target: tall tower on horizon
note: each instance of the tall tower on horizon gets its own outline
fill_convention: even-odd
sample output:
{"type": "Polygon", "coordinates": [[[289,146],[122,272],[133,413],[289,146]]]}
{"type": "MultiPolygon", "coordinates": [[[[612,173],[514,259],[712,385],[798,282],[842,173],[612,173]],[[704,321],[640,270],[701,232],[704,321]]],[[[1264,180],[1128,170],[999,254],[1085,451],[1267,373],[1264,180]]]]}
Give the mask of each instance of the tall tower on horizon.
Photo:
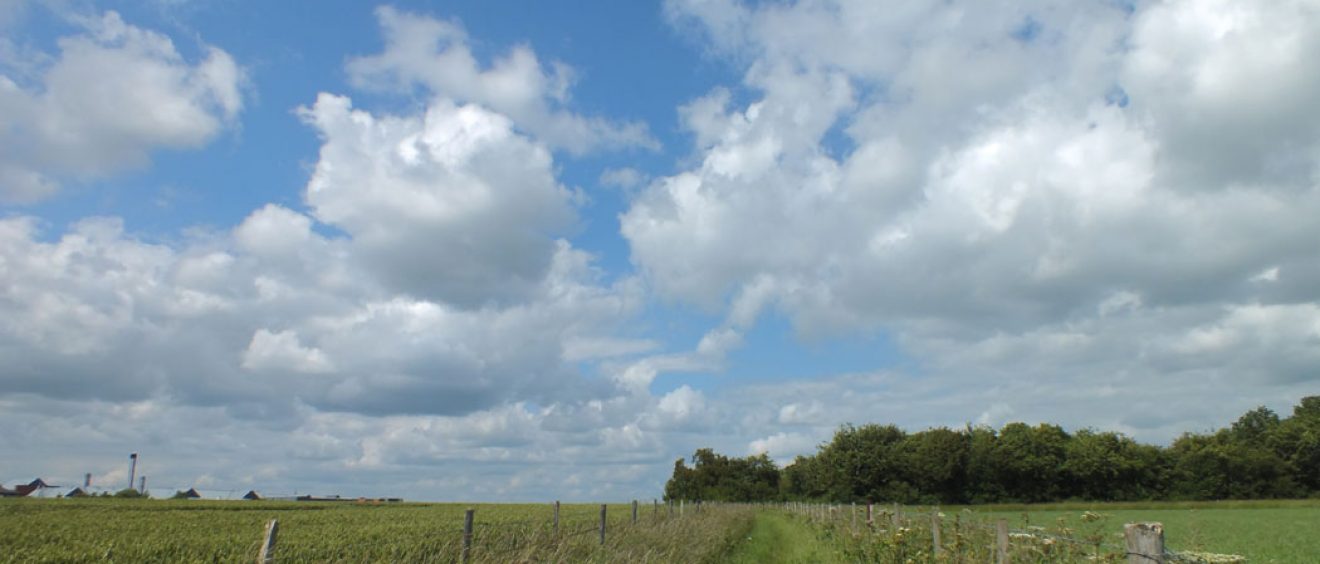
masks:
{"type": "Polygon", "coordinates": [[[128,489],[133,489],[134,485],[136,466],[138,458],[138,453],[135,452],[130,454],[130,471],[128,481],[128,489]]]}

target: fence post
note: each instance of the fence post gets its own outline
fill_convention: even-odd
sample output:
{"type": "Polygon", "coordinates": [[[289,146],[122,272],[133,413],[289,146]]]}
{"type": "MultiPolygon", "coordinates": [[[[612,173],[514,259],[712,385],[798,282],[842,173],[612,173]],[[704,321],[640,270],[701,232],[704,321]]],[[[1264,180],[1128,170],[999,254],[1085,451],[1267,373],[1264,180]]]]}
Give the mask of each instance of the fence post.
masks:
{"type": "Polygon", "coordinates": [[[954,533],[954,554],[961,563],[962,546],[961,529],[961,515],[955,512],[954,533]]]}
{"type": "Polygon", "coordinates": [[[602,546],[605,544],[606,534],[607,504],[601,504],[600,514],[599,535],[600,543],[602,546]]]}
{"type": "Polygon", "coordinates": [[[1006,519],[999,519],[996,524],[997,534],[997,560],[998,564],[1009,564],[1009,544],[1008,525],[1006,519]]]}
{"type": "Polygon", "coordinates": [[[941,529],[940,531],[941,521],[938,508],[931,513],[931,524],[933,547],[932,555],[938,559],[941,553],[941,529]]]}
{"type": "Polygon", "coordinates": [[[463,535],[462,542],[461,560],[464,564],[470,561],[472,540],[473,533],[474,509],[469,508],[465,511],[463,535]]]}
{"type": "Polygon", "coordinates": [[[684,513],[684,500],[680,499],[679,502],[679,516],[682,517],[684,513]]]}
{"type": "Polygon", "coordinates": [[[875,504],[868,502],[867,506],[866,517],[866,522],[869,528],[874,526],[873,506],[875,504]]]}
{"type": "Polygon", "coordinates": [[[556,500],[554,503],[553,518],[553,532],[557,535],[559,531],[560,515],[560,501],[556,500]]]}
{"type": "Polygon", "coordinates": [[[1124,525],[1124,532],[1129,563],[1136,563],[1149,564],[1154,563],[1163,564],[1165,560],[1164,554],[1165,550],[1163,528],[1161,523],[1132,523],[1124,525]]]}
{"type": "Polygon", "coordinates": [[[897,531],[901,526],[901,509],[899,503],[893,503],[892,506],[893,513],[892,514],[892,520],[893,528],[897,531]]]}
{"type": "Polygon", "coordinates": [[[271,564],[275,562],[274,554],[279,522],[275,519],[271,519],[265,527],[264,538],[258,557],[258,564],[271,564]]]}
{"type": "Polygon", "coordinates": [[[636,526],[638,519],[638,501],[633,499],[632,504],[632,524],[636,526]]]}
{"type": "Polygon", "coordinates": [[[658,508],[658,499],[653,498],[653,516],[658,519],[659,515],[658,508]]]}

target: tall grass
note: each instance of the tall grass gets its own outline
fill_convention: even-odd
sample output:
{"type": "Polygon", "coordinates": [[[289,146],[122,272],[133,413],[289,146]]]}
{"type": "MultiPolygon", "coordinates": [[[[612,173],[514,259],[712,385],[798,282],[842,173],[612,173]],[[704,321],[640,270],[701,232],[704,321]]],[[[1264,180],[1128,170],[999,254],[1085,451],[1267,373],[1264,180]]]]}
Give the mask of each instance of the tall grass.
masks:
{"type": "Polygon", "coordinates": [[[428,504],[368,505],[230,501],[224,502],[97,499],[19,500],[0,500],[0,543],[0,562],[252,562],[258,551],[265,522],[275,517],[281,524],[275,553],[279,562],[456,562],[461,554],[463,513],[469,506],[477,509],[471,554],[472,562],[713,562],[750,528],[752,509],[709,505],[699,512],[690,507],[680,516],[644,505],[634,526],[629,504],[609,505],[606,544],[599,544],[599,504],[562,505],[558,533],[553,529],[551,504],[428,504]]]}

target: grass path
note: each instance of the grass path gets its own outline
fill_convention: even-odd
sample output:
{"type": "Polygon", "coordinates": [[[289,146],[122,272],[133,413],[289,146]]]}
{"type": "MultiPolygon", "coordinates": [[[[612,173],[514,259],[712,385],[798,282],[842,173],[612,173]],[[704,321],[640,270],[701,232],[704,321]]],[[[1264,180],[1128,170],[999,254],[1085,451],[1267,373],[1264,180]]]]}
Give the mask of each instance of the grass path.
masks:
{"type": "Polygon", "coordinates": [[[792,517],[782,513],[771,511],[764,511],[757,514],[747,538],[736,546],[725,561],[737,564],[782,563],[786,564],[839,562],[832,550],[816,538],[810,528],[794,521],[792,517]]]}

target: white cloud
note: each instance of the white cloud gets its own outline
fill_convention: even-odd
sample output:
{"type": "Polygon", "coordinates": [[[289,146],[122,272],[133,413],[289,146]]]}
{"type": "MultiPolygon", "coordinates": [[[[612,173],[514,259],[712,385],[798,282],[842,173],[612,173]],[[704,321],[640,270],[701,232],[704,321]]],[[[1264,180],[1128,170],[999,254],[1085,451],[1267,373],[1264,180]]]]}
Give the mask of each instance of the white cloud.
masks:
{"type": "Polygon", "coordinates": [[[822,402],[818,400],[790,403],[781,407],[778,414],[777,422],[786,425],[827,423],[826,411],[822,402]]]}
{"type": "Polygon", "coordinates": [[[615,123],[602,118],[579,115],[568,110],[570,88],[574,80],[572,69],[560,62],[545,66],[528,46],[517,46],[485,67],[473,55],[466,32],[459,23],[403,12],[390,7],[380,7],[376,13],[386,41],[385,51],[378,55],[354,58],[347,63],[350,77],[358,87],[409,90],[420,84],[437,96],[481,105],[512,118],[519,126],[552,146],[579,153],[615,147],[656,147],[656,142],[649,134],[645,125],[637,122],[615,123]]]}
{"type": "Polygon", "coordinates": [[[59,54],[32,84],[20,84],[21,76],[7,76],[11,69],[0,66],[0,121],[8,123],[0,134],[0,198],[13,202],[31,202],[50,196],[65,181],[91,179],[146,165],[153,150],[197,148],[208,142],[234,120],[242,109],[243,69],[223,50],[206,46],[204,58],[195,62],[185,61],[167,36],[129,25],[114,11],[83,20],[84,33],[59,39],[59,54]]]}
{"type": "Polygon", "coordinates": [[[1313,110],[1313,100],[1320,98],[1320,73],[1311,57],[1320,47],[1320,15],[1310,1],[1288,1],[1259,3],[1180,1],[1153,4],[1141,12],[1131,35],[1132,50],[1125,59],[1121,80],[1131,96],[1133,108],[1150,119],[1166,153],[1175,160],[1168,173],[1191,190],[1213,190],[1236,184],[1262,181],[1289,186],[1292,175],[1304,174],[1313,164],[1312,154],[1320,129],[1315,120],[1298,118],[1313,110]]]}
{"type": "Polygon", "coordinates": [[[317,129],[325,142],[305,196],[318,220],[345,229],[365,267],[388,289],[474,308],[490,302],[518,301],[531,293],[550,267],[555,250],[554,235],[566,232],[576,219],[569,191],[556,182],[548,150],[513,131],[508,118],[474,105],[459,105],[437,98],[422,116],[378,116],[352,107],[349,99],[322,93],[313,107],[299,110],[304,120],[317,129]]]}
{"type": "Polygon", "coordinates": [[[235,240],[243,250],[260,256],[281,259],[288,259],[295,256],[311,242],[315,237],[311,230],[311,219],[299,213],[274,204],[267,204],[247,217],[234,231],[235,240]]]}
{"type": "Polygon", "coordinates": [[[254,333],[251,341],[243,356],[241,367],[247,370],[256,371],[285,370],[308,373],[322,373],[332,371],[334,366],[324,352],[316,348],[303,346],[295,333],[291,331],[272,332],[265,329],[259,329],[254,333]]]}
{"type": "MultiPolygon", "coordinates": [[[[634,188],[620,224],[639,276],[604,277],[590,255],[571,245],[580,197],[561,183],[551,150],[650,145],[645,129],[571,112],[572,71],[520,47],[481,63],[461,26],[383,8],[384,52],[350,61],[349,77],[361,86],[425,91],[423,110],[390,116],[329,93],[298,113],[322,138],[302,208],[265,204],[232,228],[166,242],[144,241],[115,218],[85,219],[60,232],[25,216],[0,221],[0,429],[0,450],[26,452],[65,481],[87,469],[108,481],[125,479],[114,460],[145,443],[160,454],[143,455],[160,485],[221,484],[417,498],[537,499],[552,490],[568,500],[654,496],[675,458],[707,446],[726,453],[806,454],[844,423],[895,422],[909,429],[1022,419],[1121,430],[1148,441],[1215,426],[1258,404],[1281,409],[1314,389],[1320,331],[1319,150],[1305,101],[1314,98],[1314,69],[1304,64],[1315,21],[1295,3],[1201,7],[1189,1],[1142,5],[1019,2],[885,6],[862,2],[669,2],[667,14],[707,36],[712,51],[744,69],[743,84],[714,89],[678,110],[696,151],[673,175],[648,179],[629,167],[607,170],[598,180],[634,188]],[[720,371],[763,319],[783,315],[808,339],[872,330],[900,349],[910,368],[651,391],[665,373],[704,377],[720,371]],[[690,351],[669,351],[636,320],[654,301],[702,307],[716,320],[690,351]],[[1268,71],[1278,88],[1241,90],[1268,71]],[[44,445],[16,445],[21,436],[42,436],[44,445]]],[[[5,151],[0,176],[9,197],[51,192],[65,179],[98,176],[143,163],[155,147],[194,147],[214,137],[242,111],[242,69],[216,49],[188,63],[165,38],[106,15],[47,62],[0,79],[0,116],[35,115],[57,104],[82,127],[76,140],[38,137],[30,146],[86,151],[76,164],[5,151]],[[132,123],[102,114],[72,78],[102,71],[95,62],[128,66],[158,115],[132,123]]]]}
{"type": "MultiPolygon", "coordinates": [[[[900,9],[863,2],[796,2],[765,5],[676,1],[666,4],[670,18],[701,33],[711,50],[745,69],[742,96],[718,87],[679,112],[695,139],[695,164],[648,184],[620,220],[637,265],[660,295],[724,314],[691,355],[714,367],[767,309],[787,315],[801,335],[815,339],[860,330],[889,334],[940,391],[909,400],[928,407],[949,402],[967,419],[983,412],[996,421],[1010,404],[1015,417],[1124,429],[1159,441],[1182,428],[1214,426],[1258,402],[1275,402],[1316,376],[1320,361],[1302,349],[1320,293],[1296,284],[1317,279],[1314,216],[1320,214],[1316,124],[1306,109],[1320,74],[1303,62],[1316,28],[1315,14],[1296,3],[1208,7],[1191,1],[1126,8],[1106,3],[1061,7],[1051,3],[912,4],[900,9]],[[1235,397],[1212,416],[1172,400],[1164,416],[1148,417],[1153,405],[1126,403],[1113,390],[1154,378],[1168,395],[1183,387],[1216,386],[1217,394],[1235,397]],[[1261,90],[1263,73],[1287,77],[1261,90]],[[1270,322],[1290,329],[1280,332],[1263,329],[1270,322]],[[1100,404],[1112,415],[1094,416],[1100,404]]],[[[825,419],[947,424],[909,411],[869,413],[831,406],[825,419]]],[[[794,398],[793,405],[827,397],[830,391],[794,398]]],[[[785,426],[773,413],[752,418],[785,426]]]]}
{"type": "Polygon", "coordinates": [[[643,419],[643,428],[664,432],[681,431],[705,432],[718,422],[719,418],[712,408],[705,394],[684,384],[658,398],[647,417],[643,419]]]}
{"type": "Polygon", "coordinates": [[[779,432],[766,437],[754,440],[749,444],[747,449],[748,453],[753,455],[765,453],[773,456],[776,462],[782,465],[789,463],[795,457],[799,455],[811,455],[815,453],[817,446],[822,442],[804,434],[779,432]]]}

